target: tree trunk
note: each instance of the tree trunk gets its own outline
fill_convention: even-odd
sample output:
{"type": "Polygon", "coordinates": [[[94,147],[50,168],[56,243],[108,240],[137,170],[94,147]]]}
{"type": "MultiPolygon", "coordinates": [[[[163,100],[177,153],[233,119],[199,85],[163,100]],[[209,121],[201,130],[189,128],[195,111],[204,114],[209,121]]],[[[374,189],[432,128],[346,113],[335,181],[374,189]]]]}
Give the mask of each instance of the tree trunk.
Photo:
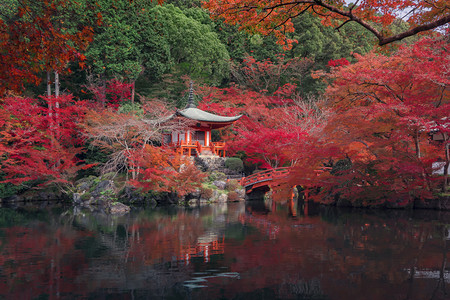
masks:
{"type": "Polygon", "coordinates": [[[50,71],[47,71],[47,96],[50,97],[51,95],[51,78],[50,71]]]}
{"type": "Polygon", "coordinates": [[[103,74],[101,76],[101,99],[102,107],[105,107],[106,105],[106,80],[103,74]]]}
{"type": "Polygon", "coordinates": [[[449,181],[449,176],[448,171],[450,163],[450,144],[448,140],[448,137],[446,133],[443,133],[444,137],[445,157],[444,173],[444,183],[443,192],[446,192],[450,184],[449,181]]]}
{"type": "MultiPolygon", "coordinates": [[[[59,115],[59,101],[56,99],[55,104],[55,108],[54,106],[55,112],[55,136],[58,140],[60,134],[59,127],[59,119],[58,121],[59,115]]],[[[58,71],[55,71],[55,98],[57,98],[60,96],[60,86],[59,75],[58,71]]]]}
{"type": "Polygon", "coordinates": [[[55,96],[58,97],[59,97],[60,91],[60,89],[59,74],[56,70],[55,73],[55,96]]]}
{"type": "Polygon", "coordinates": [[[135,94],[135,81],[133,81],[132,84],[131,99],[131,103],[134,104],[135,94]]]}
{"type": "Polygon", "coordinates": [[[415,143],[416,153],[417,158],[421,159],[421,154],[419,138],[419,133],[417,129],[416,134],[414,138],[415,143]]]}

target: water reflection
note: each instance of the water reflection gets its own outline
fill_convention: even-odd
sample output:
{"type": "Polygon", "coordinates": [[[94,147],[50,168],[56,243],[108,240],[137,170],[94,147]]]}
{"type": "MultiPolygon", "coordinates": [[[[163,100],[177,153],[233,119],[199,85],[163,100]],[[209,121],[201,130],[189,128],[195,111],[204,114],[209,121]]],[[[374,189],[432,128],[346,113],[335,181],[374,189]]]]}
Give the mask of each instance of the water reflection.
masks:
{"type": "Polygon", "coordinates": [[[107,296],[123,298],[262,299],[425,299],[449,299],[450,276],[447,258],[449,239],[450,213],[430,211],[413,211],[341,210],[288,201],[269,203],[255,201],[246,203],[220,204],[193,209],[172,207],[153,209],[134,209],[131,214],[123,216],[111,216],[70,208],[0,208],[0,297],[11,299],[56,298],[103,298],[107,296]]]}

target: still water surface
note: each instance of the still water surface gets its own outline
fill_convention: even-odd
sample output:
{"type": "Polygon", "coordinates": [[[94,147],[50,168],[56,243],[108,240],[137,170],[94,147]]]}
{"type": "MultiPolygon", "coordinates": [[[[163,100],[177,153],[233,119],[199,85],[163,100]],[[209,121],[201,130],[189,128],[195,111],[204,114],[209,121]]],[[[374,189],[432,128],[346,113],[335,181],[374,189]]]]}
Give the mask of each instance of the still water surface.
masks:
{"type": "Polygon", "coordinates": [[[447,263],[449,244],[450,213],[431,211],[416,211],[338,210],[334,208],[309,208],[306,215],[302,208],[274,205],[267,208],[263,202],[219,204],[194,209],[180,208],[134,209],[131,214],[123,216],[108,216],[71,208],[0,208],[0,298],[15,299],[252,299],[450,299],[450,267],[447,263]]]}

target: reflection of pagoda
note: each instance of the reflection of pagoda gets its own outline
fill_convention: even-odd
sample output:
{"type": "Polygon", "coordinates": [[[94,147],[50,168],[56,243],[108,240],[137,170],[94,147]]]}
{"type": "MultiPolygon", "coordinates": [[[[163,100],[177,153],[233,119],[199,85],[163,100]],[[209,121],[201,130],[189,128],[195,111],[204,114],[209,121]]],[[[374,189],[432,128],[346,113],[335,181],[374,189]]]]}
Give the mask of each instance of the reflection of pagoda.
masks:
{"type": "Polygon", "coordinates": [[[213,235],[215,236],[207,236],[199,237],[196,245],[188,245],[184,246],[180,249],[180,253],[179,260],[185,261],[186,265],[188,265],[191,259],[197,257],[203,257],[205,262],[210,262],[210,256],[216,254],[224,254],[224,242],[225,238],[224,236],[220,237],[213,235]]]}
{"type": "Polygon", "coordinates": [[[225,156],[225,142],[211,142],[211,131],[214,129],[218,129],[230,125],[239,119],[242,115],[231,117],[222,116],[214,114],[198,109],[194,103],[193,94],[193,88],[191,82],[188,104],[183,110],[176,111],[175,117],[186,119],[192,123],[186,131],[175,131],[166,136],[166,143],[172,146],[181,154],[191,156],[207,153],[220,156],[225,156]]]}

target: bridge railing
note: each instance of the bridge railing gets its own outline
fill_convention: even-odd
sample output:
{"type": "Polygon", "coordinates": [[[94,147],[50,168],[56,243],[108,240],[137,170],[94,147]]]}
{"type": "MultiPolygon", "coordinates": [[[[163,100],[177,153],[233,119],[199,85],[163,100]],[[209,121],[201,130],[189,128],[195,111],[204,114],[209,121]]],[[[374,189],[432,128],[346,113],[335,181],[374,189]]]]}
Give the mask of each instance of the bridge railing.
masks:
{"type": "Polygon", "coordinates": [[[290,172],[290,167],[281,167],[283,168],[272,169],[264,171],[259,172],[243,178],[241,180],[241,185],[245,187],[246,187],[259,182],[267,181],[284,177],[290,172]]]}

